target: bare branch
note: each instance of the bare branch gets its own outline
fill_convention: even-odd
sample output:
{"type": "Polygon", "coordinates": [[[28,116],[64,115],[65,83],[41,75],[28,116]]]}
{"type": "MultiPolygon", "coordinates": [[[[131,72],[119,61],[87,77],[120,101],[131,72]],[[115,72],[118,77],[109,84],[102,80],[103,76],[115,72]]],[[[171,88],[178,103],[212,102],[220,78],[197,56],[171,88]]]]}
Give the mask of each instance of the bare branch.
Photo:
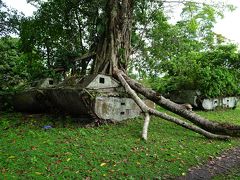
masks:
{"type": "Polygon", "coordinates": [[[142,138],[145,140],[147,140],[148,131],[148,127],[150,122],[150,117],[149,113],[145,113],[145,119],[142,133],[142,138]]]}
{"type": "MultiPolygon", "coordinates": [[[[188,129],[203,135],[204,136],[208,138],[215,139],[220,139],[225,140],[230,138],[229,136],[221,135],[214,134],[202,129],[199,127],[189,124],[186,122],[171,116],[167,115],[166,113],[162,113],[147,106],[139,97],[136,93],[130,86],[123,76],[124,73],[118,69],[116,67],[114,70],[115,75],[116,75],[128,94],[133,98],[136,103],[141,109],[144,112],[146,116],[145,119],[143,136],[146,131],[147,133],[148,124],[149,124],[148,113],[149,113],[162,118],[168,121],[172,122],[181,126],[188,129]]],[[[147,134],[146,135],[142,137],[145,139],[147,138],[147,134]]]]}
{"type": "Polygon", "coordinates": [[[154,91],[151,89],[146,88],[139,83],[131,79],[125,74],[122,71],[122,74],[126,80],[129,85],[135,90],[150,100],[151,100],[162,107],[173,112],[197,125],[198,126],[209,132],[227,135],[232,136],[240,136],[240,126],[236,125],[222,124],[215,122],[210,121],[194,113],[194,112],[183,109],[182,106],[175,103],[165,98],[158,93],[154,91]]]}

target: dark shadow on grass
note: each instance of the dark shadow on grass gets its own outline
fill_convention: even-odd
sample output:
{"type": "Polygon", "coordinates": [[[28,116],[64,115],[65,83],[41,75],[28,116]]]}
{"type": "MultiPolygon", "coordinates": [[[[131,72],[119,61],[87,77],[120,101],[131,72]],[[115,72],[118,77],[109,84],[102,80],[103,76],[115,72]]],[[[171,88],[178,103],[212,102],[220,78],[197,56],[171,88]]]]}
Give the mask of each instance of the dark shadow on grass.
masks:
{"type": "Polygon", "coordinates": [[[6,121],[1,124],[6,124],[4,128],[2,129],[7,130],[11,128],[16,128],[20,126],[27,126],[32,129],[32,128],[35,129],[42,128],[45,126],[51,126],[51,128],[82,128],[87,127],[94,122],[92,118],[90,117],[85,116],[77,117],[72,117],[67,115],[53,114],[40,114],[20,113],[7,113],[3,112],[0,117],[0,121],[6,121]]]}

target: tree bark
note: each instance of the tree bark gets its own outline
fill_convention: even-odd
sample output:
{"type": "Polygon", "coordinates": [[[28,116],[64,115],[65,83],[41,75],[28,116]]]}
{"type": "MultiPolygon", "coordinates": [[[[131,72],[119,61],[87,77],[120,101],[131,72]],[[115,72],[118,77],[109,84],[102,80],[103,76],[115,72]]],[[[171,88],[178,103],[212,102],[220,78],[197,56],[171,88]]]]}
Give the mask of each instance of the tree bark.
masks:
{"type": "Polygon", "coordinates": [[[145,140],[147,140],[148,133],[148,129],[150,121],[150,117],[149,113],[145,113],[145,117],[143,129],[142,134],[142,138],[145,140]]]}
{"type": "Polygon", "coordinates": [[[127,62],[130,54],[131,32],[132,28],[132,18],[133,4],[133,0],[108,0],[106,7],[106,17],[107,21],[106,25],[105,30],[97,47],[96,54],[96,58],[94,66],[94,70],[93,73],[95,74],[99,73],[113,75],[113,67],[118,67],[125,71],[127,66],[127,62]]]}

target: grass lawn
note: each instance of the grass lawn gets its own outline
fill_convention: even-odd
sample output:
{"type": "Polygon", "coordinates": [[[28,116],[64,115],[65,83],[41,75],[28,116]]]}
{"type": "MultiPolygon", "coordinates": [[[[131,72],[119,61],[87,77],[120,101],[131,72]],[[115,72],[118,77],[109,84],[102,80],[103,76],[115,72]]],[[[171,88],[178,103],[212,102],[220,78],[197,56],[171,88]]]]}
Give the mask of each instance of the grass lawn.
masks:
{"type": "MultiPolygon", "coordinates": [[[[64,118],[58,118],[43,116],[30,115],[26,116],[19,113],[1,113],[0,118],[0,179],[7,179],[18,178],[22,179],[52,178],[60,179],[67,178],[115,178],[119,179],[160,178],[166,178],[183,175],[189,167],[206,161],[224,150],[238,145],[240,141],[237,138],[230,141],[220,141],[207,139],[200,135],[165,121],[159,118],[152,118],[149,130],[149,138],[147,143],[140,139],[141,132],[143,123],[142,119],[129,120],[119,124],[114,124],[106,125],[96,128],[82,128],[78,122],[68,117],[64,118]],[[43,130],[44,125],[52,125],[53,129],[43,130]]],[[[240,107],[234,110],[211,112],[200,112],[198,113],[213,120],[219,119],[223,122],[232,122],[240,125],[240,107]]]]}

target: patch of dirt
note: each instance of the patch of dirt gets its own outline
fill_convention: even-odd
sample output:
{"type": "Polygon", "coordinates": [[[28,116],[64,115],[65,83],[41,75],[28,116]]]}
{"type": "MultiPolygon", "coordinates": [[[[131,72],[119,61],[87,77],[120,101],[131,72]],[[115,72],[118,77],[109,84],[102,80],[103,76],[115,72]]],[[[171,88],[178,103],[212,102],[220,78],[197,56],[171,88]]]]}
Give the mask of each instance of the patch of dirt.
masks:
{"type": "Polygon", "coordinates": [[[226,174],[232,170],[232,169],[240,167],[240,146],[226,151],[219,156],[209,161],[202,165],[196,167],[190,168],[185,176],[177,177],[176,180],[200,180],[204,179],[205,180],[209,180],[213,178],[215,176],[222,174],[226,174]]]}

